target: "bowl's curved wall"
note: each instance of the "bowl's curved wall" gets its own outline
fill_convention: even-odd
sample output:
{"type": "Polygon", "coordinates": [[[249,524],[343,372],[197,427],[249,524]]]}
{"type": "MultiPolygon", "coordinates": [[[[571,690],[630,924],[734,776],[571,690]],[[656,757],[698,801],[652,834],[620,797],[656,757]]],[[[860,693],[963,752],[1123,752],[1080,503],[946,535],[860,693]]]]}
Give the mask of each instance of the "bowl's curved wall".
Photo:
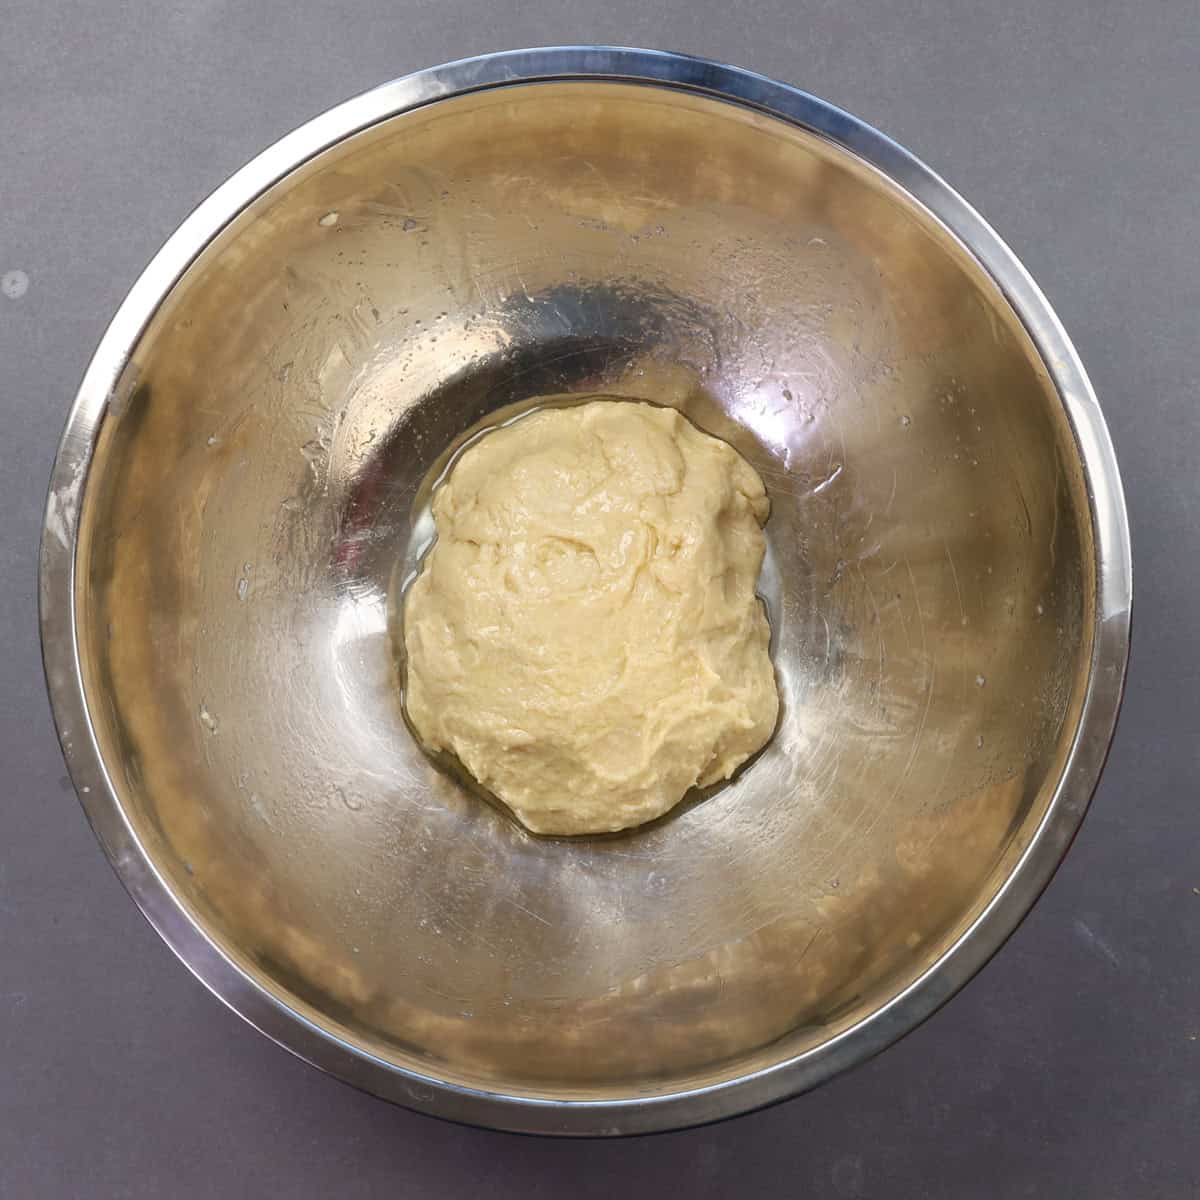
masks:
{"type": "MultiPolygon", "coordinates": [[[[455,96],[376,124],[301,165],[242,212],[198,256],[139,337],[96,437],[79,523],[74,602],[80,676],[97,747],[133,838],[182,908],[244,976],[330,1037],[384,1063],[459,1087],[550,1100],[619,1101],[712,1087],[820,1048],[903,993],[944,954],[991,901],[1037,833],[1060,784],[1087,691],[1095,642],[1097,579],[1092,515],[1076,438],[1051,373],[998,287],[943,225],[878,171],[817,134],[711,96],[610,79],[536,82],[455,96]],[[646,830],[611,839],[536,840],[423,759],[403,725],[389,627],[389,590],[416,543],[421,484],[455,440],[498,409],[560,392],[634,395],[680,406],[701,426],[734,442],[761,470],[773,501],[765,579],[784,714],[774,743],[733,783],[646,830]]],[[[405,1074],[408,1100],[432,1099],[405,1074]]]]}

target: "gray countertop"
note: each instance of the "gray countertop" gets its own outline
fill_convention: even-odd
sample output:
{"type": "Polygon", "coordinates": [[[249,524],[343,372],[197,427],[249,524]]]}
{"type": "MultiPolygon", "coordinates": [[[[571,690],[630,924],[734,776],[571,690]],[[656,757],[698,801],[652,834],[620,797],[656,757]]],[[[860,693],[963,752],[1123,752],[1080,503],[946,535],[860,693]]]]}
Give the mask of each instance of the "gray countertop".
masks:
{"type": "Polygon", "coordinates": [[[1134,5],[1098,0],[1020,0],[1004,5],[765,0],[745,7],[704,0],[554,4],[547,0],[362,0],[353,6],[224,0],[107,3],[0,0],[0,605],[0,746],[8,783],[0,823],[0,1197],[553,1196],[960,1197],[1190,1198],[1200,1194],[1200,744],[1196,597],[1200,592],[1200,365],[1200,26],[1194,0],[1134,5]],[[352,1091],[276,1049],[211,998],[172,957],[129,902],[91,834],[64,773],[44,696],[36,634],[36,551],[46,479],[66,411],[95,342],[133,278],[190,207],[247,158],[308,116],[389,77],[473,52],[549,42],[612,42],[682,49],[738,63],[810,89],[874,123],[914,150],[980,207],[1041,283],[1078,346],[1107,414],[1125,478],[1134,545],[1137,631],[1126,705],[1107,771],[1081,835],[1043,900],[996,959],[940,1014],[878,1059],[806,1097],[715,1127],[618,1143],[555,1142],[475,1131],[417,1116],[352,1091]]]}

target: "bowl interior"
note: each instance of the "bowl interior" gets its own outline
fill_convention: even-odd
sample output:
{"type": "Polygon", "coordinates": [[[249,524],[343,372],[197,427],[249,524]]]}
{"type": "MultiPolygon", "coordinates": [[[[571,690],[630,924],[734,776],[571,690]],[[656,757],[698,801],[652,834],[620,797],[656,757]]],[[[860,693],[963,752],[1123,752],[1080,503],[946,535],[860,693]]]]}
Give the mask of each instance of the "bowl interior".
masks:
{"type": "Polygon", "coordinates": [[[83,683],[99,749],[127,820],[163,879],[214,943],[262,988],[344,1043],[437,1080],[524,1097],[623,1099],[719,1083],[809,1051],[881,1007],[930,967],[997,891],[1044,814],[1074,735],[1093,637],[1094,551],[1078,451],[1049,375],[1006,301],[968,253],[922,207],[872,169],[814,134],[732,103],[657,86],[577,80],[503,87],[440,101],[369,128],[303,164],[242,212],[195,260],[145,329],[99,433],[82,509],[74,591],[83,683]],[[472,428],[552,395],[634,395],[679,407],[756,464],[773,500],[764,578],[783,713],[774,742],[743,774],[652,826],[623,836],[571,840],[535,839],[422,756],[403,723],[392,634],[394,585],[419,546],[428,479],[472,428]]]}

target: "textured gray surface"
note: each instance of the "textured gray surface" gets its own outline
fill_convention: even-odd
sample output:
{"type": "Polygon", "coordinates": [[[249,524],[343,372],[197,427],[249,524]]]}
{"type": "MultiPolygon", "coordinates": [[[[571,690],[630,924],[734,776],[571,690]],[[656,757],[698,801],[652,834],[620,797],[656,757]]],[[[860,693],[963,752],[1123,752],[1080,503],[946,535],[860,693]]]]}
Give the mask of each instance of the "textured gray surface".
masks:
{"type": "Polygon", "coordinates": [[[8,781],[0,825],[0,1197],[462,1196],[755,1195],[765,1197],[1195,1197],[1200,1189],[1200,737],[1197,730],[1200,456],[1196,314],[1200,309],[1200,78],[1194,0],[1132,6],[1101,0],[983,6],[767,0],[733,11],[713,0],[559,5],[546,0],[456,0],[316,6],[207,0],[103,4],[0,0],[0,278],[0,496],[0,750],[8,781]],[[941,1013],[883,1057],[805,1098],[718,1127],[621,1143],[555,1143],[461,1129],[396,1110],[326,1078],[271,1046],[212,1000],[172,958],[123,894],[71,795],[50,725],[37,652],[35,569],[44,485],[67,406],[101,330],[139,269],[192,205],[244,160],[303,119],[386,78],[442,60],[497,48],[564,41],[608,41],[683,49],[736,62],[809,88],[879,125],[925,158],[980,207],[1040,281],[1075,339],[1105,406],[1125,477],[1134,539],[1137,636],[1126,707],[1108,770],[1080,839],[1043,900],[996,960],[941,1013]]]}

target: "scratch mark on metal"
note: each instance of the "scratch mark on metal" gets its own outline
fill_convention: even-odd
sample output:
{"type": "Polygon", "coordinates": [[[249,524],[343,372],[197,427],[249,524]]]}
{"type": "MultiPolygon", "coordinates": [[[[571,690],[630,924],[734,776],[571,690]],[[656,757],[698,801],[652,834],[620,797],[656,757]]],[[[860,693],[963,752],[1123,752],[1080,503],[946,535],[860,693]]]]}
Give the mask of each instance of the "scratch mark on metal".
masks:
{"type": "Polygon", "coordinates": [[[811,489],[810,495],[816,495],[822,492],[838,479],[843,470],[843,465],[839,462],[827,477],[811,489]]]}
{"type": "Polygon", "coordinates": [[[517,264],[513,264],[513,270],[520,285],[525,300],[532,305],[534,301],[521,270],[517,264]]]}
{"type": "Polygon", "coordinates": [[[506,901],[514,907],[525,913],[532,918],[540,922],[548,927],[553,927],[552,923],[538,913],[528,908],[510,897],[505,897],[506,901]]]}
{"type": "Polygon", "coordinates": [[[908,574],[915,606],[918,614],[923,652],[926,648],[925,621],[914,573],[911,566],[911,562],[906,556],[905,561],[905,567],[908,574]]]}
{"type": "Polygon", "coordinates": [[[1014,481],[1021,507],[1024,520],[1026,536],[1032,538],[1032,519],[1030,510],[1019,477],[1014,473],[1014,481]]]}
{"type": "Polygon", "coordinates": [[[869,581],[860,564],[856,563],[855,568],[858,573],[874,614],[879,654],[879,667],[880,699],[882,704],[882,687],[885,676],[886,653],[882,619],[879,606],[869,581]]]}
{"type": "Polygon", "coordinates": [[[943,544],[953,580],[962,622],[965,626],[967,620],[959,579],[948,542],[943,536],[943,544]]]}
{"type": "Polygon", "coordinates": [[[1051,571],[1056,567],[1056,546],[1059,516],[1059,507],[1058,498],[1061,470],[1061,460],[1056,450],[1054,457],[1055,471],[1054,485],[1051,492],[1052,510],[1052,520],[1049,538],[1049,550],[1051,571]]]}

